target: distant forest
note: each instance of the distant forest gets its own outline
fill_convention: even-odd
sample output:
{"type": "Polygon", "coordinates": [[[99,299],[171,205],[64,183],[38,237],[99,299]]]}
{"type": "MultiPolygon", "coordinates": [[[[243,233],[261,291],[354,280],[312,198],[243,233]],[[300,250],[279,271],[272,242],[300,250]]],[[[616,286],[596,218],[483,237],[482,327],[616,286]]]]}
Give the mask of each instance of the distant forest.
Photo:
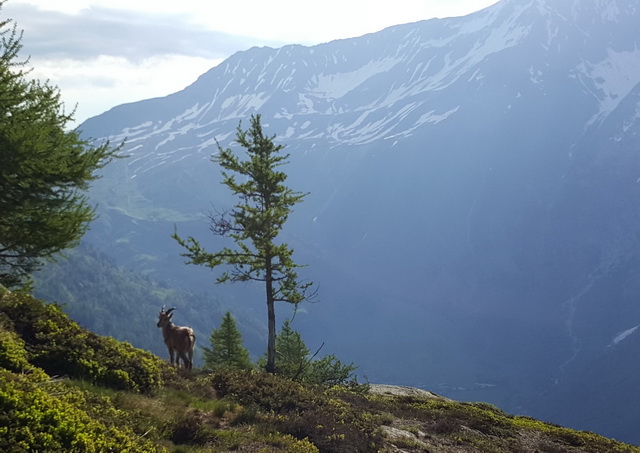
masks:
{"type": "MultiPolygon", "coordinates": [[[[82,326],[101,335],[111,336],[164,357],[166,353],[160,330],[156,326],[158,312],[162,306],[177,307],[176,324],[190,325],[196,332],[198,339],[196,350],[196,364],[201,363],[202,346],[207,346],[211,330],[219,325],[224,313],[231,310],[213,295],[172,289],[163,283],[155,281],[144,275],[119,266],[107,255],[83,243],[78,248],[68,251],[55,262],[47,265],[34,275],[36,297],[60,304],[65,312],[82,326]]],[[[257,356],[262,355],[265,342],[266,328],[258,320],[234,309],[239,329],[242,333],[247,348],[257,356]]]]}

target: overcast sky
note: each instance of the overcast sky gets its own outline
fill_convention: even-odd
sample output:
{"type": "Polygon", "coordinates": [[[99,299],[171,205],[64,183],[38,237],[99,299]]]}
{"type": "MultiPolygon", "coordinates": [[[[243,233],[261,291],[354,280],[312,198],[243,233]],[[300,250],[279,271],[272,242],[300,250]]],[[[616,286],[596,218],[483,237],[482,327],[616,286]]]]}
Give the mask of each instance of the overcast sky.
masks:
{"type": "Polygon", "coordinates": [[[353,37],[378,31],[389,26],[437,17],[462,16],[494,4],[498,0],[397,0],[381,2],[373,0],[325,0],[318,2],[295,0],[177,0],[8,0],[0,13],[0,19],[13,19],[24,32],[22,56],[31,58],[32,75],[59,87],[67,109],[77,108],[75,118],[80,122],[120,104],[169,94],[180,90],[193,82],[202,74],[236,52],[259,46],[278,47],[289,44],[313,45],[337,39],[353,37]]]}

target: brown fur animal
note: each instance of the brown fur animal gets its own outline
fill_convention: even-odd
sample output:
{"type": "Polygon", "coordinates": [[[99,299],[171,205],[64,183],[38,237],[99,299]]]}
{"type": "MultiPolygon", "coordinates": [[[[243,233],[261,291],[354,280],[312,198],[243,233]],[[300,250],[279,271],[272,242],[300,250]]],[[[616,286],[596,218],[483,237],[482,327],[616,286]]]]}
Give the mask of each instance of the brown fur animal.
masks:
{"type": "Polygon", "coordinates": [[[180,369],[180,361],[182,359],[184,370],[192,370],[194,352],[196,339],[193,329],[189,327],[175,326],[172,321],[173,311],[175,307],[165,311],[164,306],[160,311],[157,327],[162,328],[163,337],[169,352],[171,365],[174,365],[174,354],[176,355],[175,360],[175,366],[180,369]]]}

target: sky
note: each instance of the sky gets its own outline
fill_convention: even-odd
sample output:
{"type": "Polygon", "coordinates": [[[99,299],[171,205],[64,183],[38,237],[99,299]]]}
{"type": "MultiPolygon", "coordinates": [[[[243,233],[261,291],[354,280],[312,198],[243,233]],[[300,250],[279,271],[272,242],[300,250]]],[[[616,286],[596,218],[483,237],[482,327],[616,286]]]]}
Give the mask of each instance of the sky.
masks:
{"type": "Polygon", "coordinates": [[[324,0],[320,3],[297,0],[178,0],[6,0],[0,12],[0,20],[12,19],[23,33],[21,58],[29,57],[30,76],[59,87],[66,112],[74,111],[76,125],[117,105],[166,95],[179,91],[195,81],[201,75],[235,53],[256,46],[279,47],[290,44],[314,45],[334,40],[355,37],[378,31],[390,26],[438,17],[462,16],[494,4],[498,0],[398,0],[382,2],[375,0],[324,0]]]}

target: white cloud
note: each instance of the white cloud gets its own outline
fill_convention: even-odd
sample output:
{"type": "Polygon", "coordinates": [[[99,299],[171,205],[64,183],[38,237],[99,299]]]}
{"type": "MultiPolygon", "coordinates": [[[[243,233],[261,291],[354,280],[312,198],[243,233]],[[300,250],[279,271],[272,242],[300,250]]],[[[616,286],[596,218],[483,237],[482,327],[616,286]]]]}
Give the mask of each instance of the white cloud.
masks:
{"type": "Polygon", "coordinates": [[[434,17],[460,16],[493,4],[497,0],[395,0],[391,2],[373,2],[369,0],[325,0],[321,2],[305,2],[297,0],[259,1],[241,1],[225,2],[222,5],[211,3],[208,11],[196,18],[197,22],[214,29],[228,33],[235,33],[247,36],[268,36],[274,39],[292,43],[307,44],[324,42],[336,39],[358,36],[378,31],[389,26],[417,21],[434,17]]]}
{"type": "Polygon", "coordinates": [[[373,2],[369,0],[325,0],[321,2],[302,2],[298,0],[243,0],[212,2],[204,2],[200,0],[183,0],[176,2],[149,0],[11,0],[8,6],[31,5],[41,10],[62,12],[69,15],[86,16],[104,15],[107,11],[118,12],[135,12],[134,17],[161,17],[176,24],[180,28],[189,25],[230,35],[301,44],[314,44],[330,40],[356,36],[377,31],[392,25],[417,21],[437,17],[458,16],[467,14],[495,3],[498,0],[396,0],[392,2],[373,2]]]}
{"type": "Polygon", "coordinates": [[[31,76],[41,80],[47,80],[61,89],[67,113],[76,108],[75,117],[78,122],[99,114],[117,105],[165,95],[179,91],[194,82],[198,75],[202,74],[222,60],[214,61],[205,58],[174,55],[159,57],[153,57],[134,63],[121,57],[101,56],[91,60],[45,60],[37,62],[31,76]]]}
{"type": "Polygon", "coordinates": [[[12,0],[5,4],[0,14],[4,18],[12,18],[25,33],[23,40],[24,55],[31,55],[32,76],[49,81],[60,88],[66,105],[70,108],[77,104],[76,117],[78,122],[122,103],[166,95],[184,88],[199,76],[233,53],[255,46],[279,47],[286,44],[308,45],[375,32],[392,25],[437,17],[464,15],[492,4],[497,0],[397,0],[385,3],[368,0],[326,0],[312,3],[295,0],[244,0],[213,2],[198,0],[183,0],[176,2],[148,0],[12,0]]]}

